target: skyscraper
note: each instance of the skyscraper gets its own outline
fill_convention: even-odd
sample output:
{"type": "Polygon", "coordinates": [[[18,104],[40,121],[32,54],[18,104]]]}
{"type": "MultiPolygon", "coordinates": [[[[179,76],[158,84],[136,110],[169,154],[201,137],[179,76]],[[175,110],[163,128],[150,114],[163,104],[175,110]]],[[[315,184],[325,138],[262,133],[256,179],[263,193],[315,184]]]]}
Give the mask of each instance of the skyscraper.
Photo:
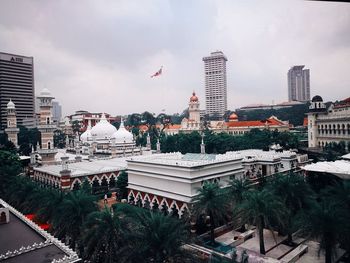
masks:
{"type": "Polygon", "coordinates": [[[296,66],[293,66],[288,72],[288,100],[291,101],[302,101],[302,102],[311,100],[310,99],[310,70],[308,69],[304,69],[304,65],[300,65],[296,66]]]}
{"type": "Polygon", "coordinates": [[[227,89],[226,66],[227,57],[221,51],[217,51],[212,53],[207,57],[203,57],[204,64],[205,78],[205,89],[206,109],[206,113],[210,116],[217,116],[222,117],[227,109],[227,89]]]}
{"type": "Polygon", "coordinates": [[[32,118],[34,115],[34,87],[33,64],[33,57],[29,57],[5,53],[0,53],[0,130],[6,129],[6,111],[7,103],[11,100],[15,103],[16,107],[17,122],[21,125],[23,119],[27,117],[32,118]]]}

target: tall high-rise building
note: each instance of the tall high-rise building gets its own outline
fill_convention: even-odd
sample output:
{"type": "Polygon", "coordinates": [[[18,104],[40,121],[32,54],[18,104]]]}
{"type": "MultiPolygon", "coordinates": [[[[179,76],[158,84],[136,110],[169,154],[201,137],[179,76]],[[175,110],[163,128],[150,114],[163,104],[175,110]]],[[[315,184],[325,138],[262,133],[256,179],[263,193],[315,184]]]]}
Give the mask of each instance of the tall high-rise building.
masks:
{"type": "Polygon", "coordinates": [[[204,64],[205,80],[205,89],[206,109],[206,113],[210,116],[217,116],[222,117],[227,109],[227,88],[226,67],[226,63],[227,59],[223,52],[219,51],[211,52],[210,56],[206,57],[203,57],[204,64]]]}
{"type": "Polygon", "coordinates": [[[29,57],[5,53],[0,53],[0,131],[7,127],[6,126],[7,103],[11,100],[15,103],[16,107],[17,123],[22,125],[22,120],[27,117],[33,118],[35,109],[34,93],[33,57],[29,57]]]}
{"type": "Polygon", "coordinates": [[[288,72],[288,100],[291,101],[302,101],[302,102],[311,100],[310,99],[310,70],[308,69],[304,69],[305,65],[299,65],[297,66],[293,66],[288,72]]]}
{"type": "Polygon", "coordinates": [[[53,108],[52,106],[52,114],[53,122],[55,123],[59,123],[61,119],[62,115],[62,108],[58,101],[53,101],[52,104],[53,108]]]}

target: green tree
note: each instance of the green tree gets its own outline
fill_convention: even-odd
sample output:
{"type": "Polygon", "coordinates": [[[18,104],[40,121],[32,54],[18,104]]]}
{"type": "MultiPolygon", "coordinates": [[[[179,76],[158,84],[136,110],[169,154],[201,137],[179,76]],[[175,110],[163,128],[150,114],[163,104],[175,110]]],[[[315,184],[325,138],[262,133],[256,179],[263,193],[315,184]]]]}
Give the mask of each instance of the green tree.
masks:
{"type": "Polygon", "coordinates": [[[210,224],[210,240],[213,245],[215,242],[215,238],[214,233],[215,227],[219,221],[224,219],[227,215],[228,210],[229,206],[227,195],[225,190],[221,188],[218,184],[214,183],[204,183],[202,188],[198,189],[198,194],[192,199],[193,205],[192,213],[198,217],[204,215],[209,216],[210,224]]]}
{"type": "Polygon", "coordinates": [[[244,196],[250,188],[251,183],[248,180],[244,179],[239,179],[233,178],[235,179],[230,180],[228,191],[229,191],[229,195],[232,196],[234,203],[238,205],[238,204],[242,203],[244,196]]]}
{"type": "Polygon", "coordinates": [[[286,223],[288,238],[287,240],[289,244],[292,244],[292,234],[294,231],[293,224],[293,220],[297,214],[299,212],[303,209],[308,209],[312,206],[313,202],[313,193],[311,189],[302,176],[293,172],[288,173],[290,174],[285,175],[279,174],[275,176],[268,186],[271,192],[280,198],[289,212],[286,214],[287,218],[286,223]]]}
{"type": "Polygon", "coordinates": [[[70,244],[72,248],[75,248],[77,239],[80,235],[80,226],[82,226],[88,214],[92,212],[96,211],[97,207],[95,201],[95,197],[86,193],[82,191],[74,191],[68,193],[64,198],[61,204],[57,208],[57,216],[53,220],[53,227],[56,233],[59,238],[65,237],[66,235],[70,237],[70,244]]]}
{"type": "Polygon", "coordinates": [[[66,137],[63,131],[59,130],[56,130],[54,133],[54,146],[61,149],[65,147],[66,141],[66,137]]]}
{"type": "Polygon", "coordinates": [[[101,211],[93,212],[89,214],[83,226],[83,230],[82,237],[85,250],[84,251],[84,257],[90,261],[98,263],[127,262],[128,258],[126,255],[129,251],[126,238],[123,233],[127,230],[127,221],[120,218],[119,214],[113,213],[106,207],[101,211]]]}
{"type": "Polygon", "coordinates": [[[312,238],[318,240],[320,243],[320,248],[318,249],[325,251],[325,263],[332,263],[332,260],[335,253],[336,246],[341,238],[341,234],[344,226],[348,225],[350,221],[349,217],[345,216],[344,209],[341,209],[340,204],[332,200],[323,198],[320,202],[315,204],[310,210],[302,215],[299,220],[298,225],[300,227],[301,233],[305,235],[308,238],[312,238]]]}
{"type": "Polygon", "coordinates": [[[189,240],[189,234],[181,220],[176,219],[170,216],[164,216],[163,214],[128,205],[121,204],[121,209],[126,215],[125,220],[129,221],[132,234],[129,238],[132,250],[132,254],[129,262],[153,262],[157,263],[168,262],[178,263],[187,262],[194,262],[193,256],[181,247],[189,240]]]}
{"type": "Polygon", "coordinates": [[[4,151],[0,150],[0,195],[1,197],[4,193],[4,192],[13,178],[17,176],[21,171],[21,167],[19,159],[17,155],[13,153],[8,151],[4,151]]]}
{"type": "Polygon", "coordinates": [[[234,216],[240,224],[244,223],[255,224],[258,232],[260,249],[260,254],[265,254],[265,248],[263,231],[265,226],[269,230],[273,231],[271,221],[276,222],[279,224],[283,225],[284,220],[284,216],[287,212],[282,202],[274,195],[268,190],[265,189],[261,191],[255,190],[250,191],[245,194],[243,202],[234,210],[234,216]]]}
{"type": "Polygon", "coordinates": [[[122,199],[126,199],[128,194],[128,188],[127,190],[128,182],[128,175],[126,171],[121,171],[118,177],[117,178],[116,185],[118,189],[118,194],[119,194],[118,198],[121,200],[122,199]]]}

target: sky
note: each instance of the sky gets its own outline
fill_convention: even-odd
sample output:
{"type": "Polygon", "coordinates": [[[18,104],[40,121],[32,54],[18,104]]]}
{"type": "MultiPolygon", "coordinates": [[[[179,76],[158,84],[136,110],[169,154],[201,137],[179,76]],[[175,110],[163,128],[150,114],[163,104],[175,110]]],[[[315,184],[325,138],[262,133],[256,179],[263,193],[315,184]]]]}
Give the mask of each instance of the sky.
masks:
{"type": "Polygon", "coordinates": [[[292,0],[220,0],[216,1],[204,0],[151,0],[147,1],[121,0],[58,0],[54,1],[40,0],[0,0],[0,51],[34,57],[35,93],[47,87],[62,106],[64,115],[71,114],[78,110],[87,110],[93,112],[105,112],[116,115],[148,111],[158,114],[163,111],[167,113],[180,113],[187,107],[192,91],[196,92],[201,103],[201,109],[205,109],[204,86],[204,65],[202,58],[217,50],[222,50],[228,59],[227,69],[228,109],[233,110],[239,107],[257,103],[269,104],[287,101],[287,70],[294,65],[303,65],[310,70],[311,96],[320,95],[327,101],[344,99],[350,96],[350,4],[340,3],[292,0]],[[163,74],[155,79],[149,77],[163,66],[163,74]]]}

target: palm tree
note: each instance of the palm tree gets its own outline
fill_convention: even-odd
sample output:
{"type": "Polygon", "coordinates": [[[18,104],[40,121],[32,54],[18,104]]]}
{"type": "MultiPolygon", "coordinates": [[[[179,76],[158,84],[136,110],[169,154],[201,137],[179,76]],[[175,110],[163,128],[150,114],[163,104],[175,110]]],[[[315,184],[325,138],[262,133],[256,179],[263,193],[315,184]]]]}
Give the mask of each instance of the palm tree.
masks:
{"type": "Polygon", "coordinates": [[[243,197],[246,192],[249,191],[250,187],[250,183],[248,180],[244,179],[234,179],[230,181],[228,190],[230,195],[232,196],[235,203],[235,204],[239,204],[243,201],[243,197]]]}
{"type": "Polygon", "coordinates": [[[341,238],[343,227],[347,225],[350,220],[350,218],[344,214],[344,210],[339,203],[329,199],[322,199],[320,203],[316,203],[308,212],[303,214],[300,219],[299,224],[302,235],[303,234],[308,238],[313,238],[319,240],[320,244],[320,250],[325,250],[325,263],[331,263],[333,256],[335,253],[335,249],[339,239],[341,238]]]}
{"type": "Polygon", "coordinates": [[[204,183],[203,187],[198,190],[198,194],[192,199],[193,205],[192,213],[198,217],[202,215],[206,215],[209,216],[210,224],[210,240],[211,244],[215,244],[215,238],[214,233],[215,227],[215,223],[223,219],[227,216],[227,212],[229,208],[229,204],[227,196],[227,192],[223,189],[216,183],[204,183]]]}
{"type": "Polygon", "coordinates": [[[55,231],[59,238],[61,238],[67,235],[71,238],[70,243],[73,249],[76,244],[77,239],[80,235],[80,228],[83,224],[88,214],[97,210],[97,207],[95,201],[96,198],[81,191],[75,191],[73,192],[69,192],[64,198],[61,204],[57,208],[57,213],[53,220],[53,227],[55,231]]]}
{"type": "Polygon", "coordinates": [[[169,262],[177,263],[184,262],[194,262],[194,256],[182,247],[188,239],[189,235],[182,221],[170,216],[166,216],[158,212],[154,212],[133,206],[120,204],[118,205],[120,210],[125,212],[125,220],[132,223],[129,226],[132,231],[129,241],[132,248],[131,258],[129,258],[129,262],[152,262],[156,263],[169,262]]]}
{"type": "Polygon", "coordinates": [[[244,196],[243,202],[235,209],[235,217],[240,219],[240,223],[244,223],[255,224],[257,228],[258,232],[260,248],[260,253],[265,255],[265,248],[263,232],[264,228],[265,227],[272,231],[273,231],[272,227],[271,222],[276,222],[282,225],[284,220],[282,216],[286,214],[286,210],[282,202],[268,190],[265,189],[261,191],[254,190],[247,192],[244,196]]]}
{"type": "Polygon", "coordinates": [[[292,245],[292,235],[293,231],[292,226],[292,220],[301,209],[306,209],[310,208],[313,200],[313,193],[311,189],[302,176],[301,176],[292,172],[286,175],[277,174],[271,182],[268,187],[274,194],[280,198],[285,205],[289,212],[287,215],[287,227],[288,237],[287,242],[292,245]]]}
{"type": "Polygon", "coordinates": [[[128,246],[125,244],[124,233],[127,229],[125,220],[121,220],[117,213],[112,213],[106,206],[101,212],[97,211],[89,214],[83,227],[83,242],[85,250],[83,255],[89,260],[95,262],[123,262],[122,257],[125,252],[130,251],[128,246]]]}
{"type": "Polygon", "coordinates": [[[38,219],[43,222],[51,222],[55,219],[54,218],[58,216],[58,212],[57,209],[60,205],[65,197],[64,193],[58,190],[54,189],[47,189],[42,195],[40,199],[41,205],[36,214],[38,219]]]}

